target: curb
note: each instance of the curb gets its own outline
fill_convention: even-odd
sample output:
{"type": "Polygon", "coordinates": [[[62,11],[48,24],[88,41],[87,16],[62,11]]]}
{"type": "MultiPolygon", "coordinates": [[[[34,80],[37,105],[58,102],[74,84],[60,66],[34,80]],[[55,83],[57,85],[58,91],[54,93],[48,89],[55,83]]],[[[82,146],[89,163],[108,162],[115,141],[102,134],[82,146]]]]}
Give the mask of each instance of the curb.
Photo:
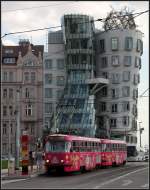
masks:
{"type": "Polygon", "coordinates": [[[36,177],[40,174],[42,174],[40,173],[42,172],[28,175],[12,176],[2,176],[1,179],[4,180],[8,180],[21,179],[27,179],[31,178],[36,177]]]}

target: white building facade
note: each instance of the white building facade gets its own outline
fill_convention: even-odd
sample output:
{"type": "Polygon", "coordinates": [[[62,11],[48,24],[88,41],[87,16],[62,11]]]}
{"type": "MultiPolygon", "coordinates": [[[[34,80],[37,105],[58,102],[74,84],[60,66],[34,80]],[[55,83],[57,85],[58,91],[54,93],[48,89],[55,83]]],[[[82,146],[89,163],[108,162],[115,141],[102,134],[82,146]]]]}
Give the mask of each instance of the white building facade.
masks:
{"type": "Polygon", "coordinates": [[[143,52],[142,35],[141,31],[136,30],[126,29],[121,30],[112,30],[103,32],[99,32],[95,35],[96,47],[96,77],[104,77],[109,79],[109,84],[100,91],[97,96],[97,114],[96,112],[97,120],[97,136],[104,137],[106,133],[106,129],[109,130],[110,136],[112,138],[117,138],[126,140],[129,146],[136,145],[137,141],[136,132],[137,134],[137,107],[138,89],[138,85],[140,81],[140,77],[139,72],[141,68],[141,56],[143,52]]]}
{"type": "Polygon", "coordinates": [[[64,58],[64,50],[63,35],[61,30],[59,31],[53,32],[49,32],[48,37],[48,52],[44,54],[44,107],[43,105],[44,111],[43,109],[44,117],[44,129],[47,130],[51,129],[51,118],[55,111],[58,101],[62,95],[63,93],[66,77],[65,67],[64,58]]]}

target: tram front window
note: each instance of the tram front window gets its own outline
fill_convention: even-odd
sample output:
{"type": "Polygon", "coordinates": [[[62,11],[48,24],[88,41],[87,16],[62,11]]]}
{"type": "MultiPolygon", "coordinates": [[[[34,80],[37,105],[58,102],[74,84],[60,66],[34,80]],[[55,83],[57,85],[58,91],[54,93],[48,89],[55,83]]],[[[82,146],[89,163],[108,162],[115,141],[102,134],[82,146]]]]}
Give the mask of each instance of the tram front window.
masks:
{"type": "Polygon", "coordinates": [[[50,152],[70,152],[70,142],[58,141],[48,141],[45,145],[45,149],[47,153],[50,152]]]}

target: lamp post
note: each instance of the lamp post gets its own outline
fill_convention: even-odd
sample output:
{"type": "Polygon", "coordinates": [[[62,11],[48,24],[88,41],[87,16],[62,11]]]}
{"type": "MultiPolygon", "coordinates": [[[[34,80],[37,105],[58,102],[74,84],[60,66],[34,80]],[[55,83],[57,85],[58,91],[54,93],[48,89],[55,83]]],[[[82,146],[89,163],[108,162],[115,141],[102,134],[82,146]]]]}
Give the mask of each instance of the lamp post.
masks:
{"type": "Polygon", "coordinates": [[[20,97],[20,90],[17,90],[17,111],[16,109],[17,120],[16,135],[16,147],[15,162],[15,169],[18,170],[19,170],[19,165],[20,151],[20,111],[19,107],[20,103],[19,105],[20,101],[19,103],[20,97]]]}
{"type": "Polygon", "coordinates": [[[141,136],[142,132],[144,129],[145,128],[141,128],[141,123],[143,122],[139,122],[139,126],[140,138],[140,149],[142,147],[141,144],[141,136]]]}

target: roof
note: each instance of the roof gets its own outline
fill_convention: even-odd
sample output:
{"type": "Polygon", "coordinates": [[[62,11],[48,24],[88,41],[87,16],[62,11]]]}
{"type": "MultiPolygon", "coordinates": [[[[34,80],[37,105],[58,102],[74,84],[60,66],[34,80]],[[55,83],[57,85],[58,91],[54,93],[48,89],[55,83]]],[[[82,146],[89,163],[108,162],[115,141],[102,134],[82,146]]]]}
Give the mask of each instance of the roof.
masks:
{"type": "Polygon", "coordinates": [[[88,141],[101,142],[101,140],[97,138],[84,137],[80,136],[71,135],[59,134],[52,134],[54,135],[49,135],[48,138],[51,137],[59,137],[59,139],[64,140],[83,140],[88,141]]]}
{"type": "MultiPolygon", "coordinates": [[[[28,50],[28,46],[21,46],[17,45],[19,46],[2,46],[2,58],[18,58],[19,52],[21,52],[21,55],[24,56],[27,54],[28,50]],[[13,50],[12,54],[11,52],[6,53],[6,50],[13,50]]],[[[31,44],[33,54],[36,56],[40,55],[39,54],[39,52],[41,52],[41,56],[43,57],[44,47],[44,45],[35,45],[31,44]]]]}

